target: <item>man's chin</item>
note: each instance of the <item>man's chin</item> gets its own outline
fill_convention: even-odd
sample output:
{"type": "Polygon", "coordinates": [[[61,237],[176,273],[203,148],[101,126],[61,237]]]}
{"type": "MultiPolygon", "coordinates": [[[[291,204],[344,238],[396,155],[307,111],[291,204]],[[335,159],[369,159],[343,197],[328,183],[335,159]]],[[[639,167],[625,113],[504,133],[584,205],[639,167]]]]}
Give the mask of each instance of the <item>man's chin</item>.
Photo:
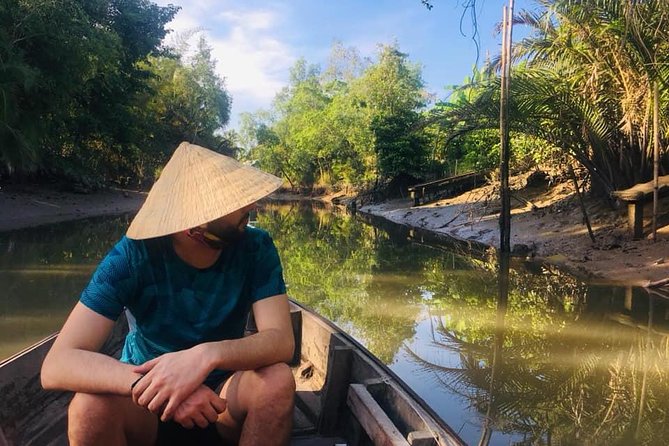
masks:
{"type": "Polygon", "coordinates": [[[246,226],[245,226],[235,231],[229,231],[224,234],[214,234],[223,242],[229,244],[235,243],[244,237],[246,230],[246,226]]]}

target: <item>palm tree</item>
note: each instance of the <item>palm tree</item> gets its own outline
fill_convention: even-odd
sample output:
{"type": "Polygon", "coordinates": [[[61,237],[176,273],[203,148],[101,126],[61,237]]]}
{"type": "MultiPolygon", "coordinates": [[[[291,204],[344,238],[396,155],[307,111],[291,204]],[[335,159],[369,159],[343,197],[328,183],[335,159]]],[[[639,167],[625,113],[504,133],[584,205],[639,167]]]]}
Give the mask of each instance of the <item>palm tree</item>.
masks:
{"type": "MultiPolygon", "coordinates": [[[[650,179],[652,172],[652,92],[654,83],[658,84],[660,104],[666,104],[669,96],[669,2],[665,0],[634,2],[627,0],[538,0],[540,8],[537,12],[521,11],[514,19],[515,23],[531,27],[534,33],[514,46],[514,81],[511,87],[511,117],[513,130],[543,138],[571,155],[589,171],[595,189],[605,193],[650,179]]],[[[479,92],[470,102],[438,112],[436,118],[447,128],[454,128],[453,122],[466,122],[458,131],[496,127],[499,78],[493,77],[476,84],[479,92]]],[[[660,106],[661,145],[665,146],[669,136],[666,106],[660,106]]],[[[499,59],[493,59],[487,68],[492,72],[499,68],[499,59]]]]}

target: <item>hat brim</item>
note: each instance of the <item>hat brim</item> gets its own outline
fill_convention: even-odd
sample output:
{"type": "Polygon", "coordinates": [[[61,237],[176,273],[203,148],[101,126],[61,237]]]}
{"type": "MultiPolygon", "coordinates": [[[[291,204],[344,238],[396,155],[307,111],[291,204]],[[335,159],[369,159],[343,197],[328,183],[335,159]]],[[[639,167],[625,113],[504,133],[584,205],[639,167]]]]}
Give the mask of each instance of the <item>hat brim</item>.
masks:
{"type": "Polygon", "coordinates": [[[149,193],[146,200],[129,227],[126,235],[133,239],[146,239],[172,234],[205,224],[249,205],[265,197],[280,188],[283,182],[280,178],[239,162],[229,157],[198,146],[184,142],[177,149],[149,193]]]}

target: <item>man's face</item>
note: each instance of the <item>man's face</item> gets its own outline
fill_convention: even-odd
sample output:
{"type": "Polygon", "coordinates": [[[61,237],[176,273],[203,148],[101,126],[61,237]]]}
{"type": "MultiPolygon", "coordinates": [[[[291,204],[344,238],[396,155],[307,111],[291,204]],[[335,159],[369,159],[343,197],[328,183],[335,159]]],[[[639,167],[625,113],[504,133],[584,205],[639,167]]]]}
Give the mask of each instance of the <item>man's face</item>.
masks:
{"type": "Polygon", "coordinates": [[[231,243],[241,238],[244,233],[245,228],[249,221],[250,212],[256,208],[256,203],[251,204],[232,213],[222,217],[207,224],[207,231],[221,239],[224,242],[231,243]]]}

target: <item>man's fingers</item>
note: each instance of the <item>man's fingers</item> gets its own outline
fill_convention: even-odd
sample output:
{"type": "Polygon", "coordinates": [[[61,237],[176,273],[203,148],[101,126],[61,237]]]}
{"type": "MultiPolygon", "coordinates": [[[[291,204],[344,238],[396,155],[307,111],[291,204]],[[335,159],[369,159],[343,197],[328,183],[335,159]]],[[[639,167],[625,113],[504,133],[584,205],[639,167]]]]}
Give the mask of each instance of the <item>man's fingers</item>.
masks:
{"type": "Polygon", "coordinates": [[[194,420],[195,424],[201,428],[206,428],[209,424],[209,423],[202,413],[197,413],[193,414],[192,419],[194,420]]]}
{"type": "Polygon", "coordinates": [[[133,372],[137,373],[144,374],[148,373],[155,365],[157,362],[159,358],[155,358],[151,360],[146,362],[141,365],[137,366],[133,369],[133,372]]]}
{"type": "Polygon", "coordinates": [[[180,405],[182,401],[180,395],[175,394],[170,398],[165,407],[161,417],[161,421],[167,421],[173,417],[177,409],[180,405]]]}
{"type": "Polygon", "coordinates": [[[179,422],[184,428],[191,429],[194,427],[194,423],[193,422],[190,418],[187,418],[179,422]]]}
{"type": "Polygon", "coordinates": [[[214,408],[209,404],[205,404],[205,407],[203,408],[202,413],[209,423],[215,423],[218,418],[218,414],[214,408]]]}
{"type": "Polygon", "coordinates": [[[148,408],[149,403],[152,402],[158,393],[158,389],[154,386],[149,386],[143,390],[136,388],[138,392],[137,394],[138,396],[136,402],[140,406],[148,408]]]}
{"type": "Polygon", "coordinates": [[[164,396],[159,393],[147,404],[149,405],[146,406],[148,410],[155,414],[160,415],[165,404],[166,400],[164,396]]]}
{"type": "MultiPolygon", "coordinates": [[[[132,398],[135,403],[141,405],[139,402],[140,397],[144,395],[145,392],[152,382],[150,376],[144,376],[135,384],[131,391],[132,393],[132,398]]],[[[151,400],[148,398],[147,402],[151,400]]],[[[153,395],[150,396],[153,397],[153,395]]]]}
{"type": "Polygon", "coordinates": [[[210,402],[215,411],[219,414],[223,413],[226,409],[227,408],[227,404],[226,400],[221,398],[217,396],[213,397],[210,402]]]}

